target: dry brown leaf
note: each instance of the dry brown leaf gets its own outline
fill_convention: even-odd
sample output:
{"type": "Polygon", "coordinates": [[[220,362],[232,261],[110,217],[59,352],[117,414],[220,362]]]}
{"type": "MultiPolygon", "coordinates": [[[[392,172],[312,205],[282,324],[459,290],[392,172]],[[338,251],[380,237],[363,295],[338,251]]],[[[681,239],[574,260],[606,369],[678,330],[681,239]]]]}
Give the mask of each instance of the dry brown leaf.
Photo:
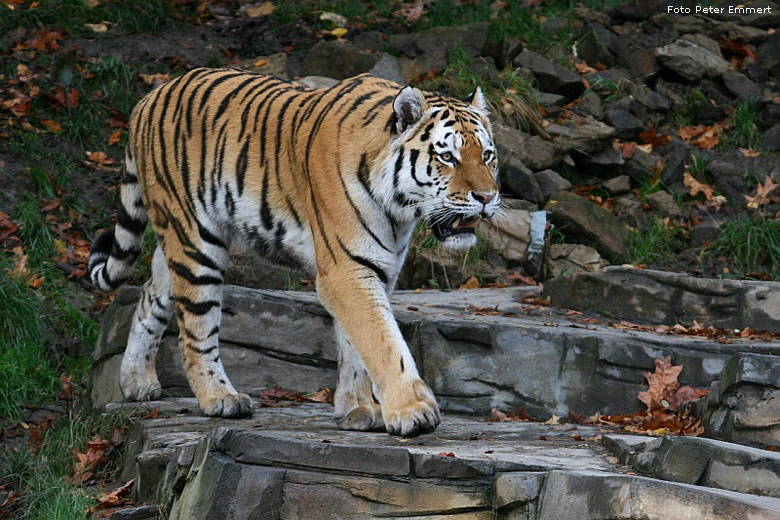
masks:
{"type": "Polygon", "coordinates": [[[259,68],[260,68],[267,65],[268,63],[269,62],[265,59],[259,59],[254,63],[254,67],[259,68]]]}
{"type": "Polygon", "coordinates": [[[48,131],[54,133],[62,131],[62,129],[61,125],[57,121],[51,120],[41,120],[41,123],[45,126],[48,131]]]}
{"type": "Polygon", "coordinates": [[[91,152],[87,151],[86,154],[88,160],[98,164],[106,166],[114,163],[114,160],[106,155],[104,152],[100,151],[91,152]]]}
{"type": "Polygon", "coordinates": [[[420,19],[424,13],[424,6],[422,0],[415,3],[401,3],[400,8],[393,13],[393,15],[404,18],[407,23],[412,23],[420,19]]]}
{"type": "Polygon", "coordinates": [[[148,74],[139,73],[139,75],[145,84],[154,88],[157,88],[171,79],[169,74],[158,73],[148,74]]]}
{"type": "Polygon", "coordinates": [[[744,157],[753,158],[757,157],[761,155],[761,152],[756,151],[751,149],[739,148],[738,149],[739,151],[744,157]]]}
{"type": "Polygon", "coordinates": [[[594,72],[598,72],[596,71],[598,70],[593,67],[591,67],[584,62],[580,62],[582,63],[574,63],[575,68],[579,74],[586,74],[594,72]]]}
{"type": "Polygon", "coordinates": [[[770,193],[774,191],[780,184],[774,182],[774,172],[765,179],[764,183],[759,183],[756,189],[756,194],[752,196],[745,196],[747,203],[747,207],[750,208],[755,209],[770,202],[770,193]]]}
{"type": "Polygon", "coordinates": [[[99,507],[104,508],[109,508],[117,506],[121,504],[125,501],[125,497],[129,494],[135,479],[131,479],[126,483],[113,491],[98,498],[99,507]]]}
{"type": "Polygon", "coordinates": [[[240,9],[247,17],[252,18],[256,18],[265,16],[269,15],[274,11],[276,7],[273,2],[269,1],[264,1],[266,2],[245,5],[240,9]]]}
{"type": "Polygon", "coordinates": [[[694,137],[700,135],[706,131],[706,126],[699,124],[701,125],[683,127],[678,130],[678,136],[682,139],[687,142],[694,137]]]}
{"type": "Polygon", "coordinates": [[[639,137],[643,140],[644,143],[652,146],[653,148],[662,146],[666,142],[672,140],[667,134],[663,134],[657,135],[653,124],[650,124],[647,130],[639,133],[639,137]]]}
{"type": "Polygon", "coordinates": [[[696,196],[699,192],[703,193],[707,201],[713,200],[713,188],[709,185],[701,182],[696,179],[686,170],[684,173],[684,180],[683,182],[684,186],[689,187],[689,194],[692,196],[696,196]]]}
{"type": "Polygon", "coordinates": [[[92,31],[98,33],[103,33],[108,31],[112,23],[104,21],[96,24],[88,23],[84,23],[84,26],[88,28],[92,31]]]}
{"type": "Polygon", "coordinates": [[[480,283],[477,277],[475,276],[471,276],[466,282],[459,286],[459,289],[476,289],[480,287],[480,283]]]}
{"type": "Polygon", "coordinates": [[[109,137],[107,142],[109,146],[119,143],[121,139],[122,131],[123,130],[119,129],[111,133],[109,137]]]}

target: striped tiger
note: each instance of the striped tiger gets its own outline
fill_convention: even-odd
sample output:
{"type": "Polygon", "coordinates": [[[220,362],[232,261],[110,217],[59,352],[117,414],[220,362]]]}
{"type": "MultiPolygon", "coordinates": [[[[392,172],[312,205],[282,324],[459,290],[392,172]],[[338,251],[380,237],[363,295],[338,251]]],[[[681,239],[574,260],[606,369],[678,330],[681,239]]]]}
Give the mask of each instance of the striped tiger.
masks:
{"type": "Polygon", "coordinates": [[[251,415],[251,397],[234,389],[222,365],[218,343],[224,275],[232,242],[239,241],[268,261],[314,275],[320,301],[333,317],[339,352],[339,382],[335,395],[335,421],[344,430],[384,430],[395,435],[409,436],[433,431],[442,419],[434,395],[420,375],[390,309],[389,298],[406,255],[416,222],[424,220],[445,247],[466,248],[476,243],[474,224],[479,217],[491,218],[498,210],[497,159],[484,95],[478,88],[463,102],[367,75],[350,78],[331,88],[313,90],[294,82],[238,70],[197,68],[151,92],[133,109],[121,186],[121,203],[114,228],[99,235],[92,246],[88,269],[94,286],[113,291],[131,275],[149,219],[158,241],[152,260],[152,275],[137,306],[121,366],[120,385],[126,399],[158,398],[161,390],[155,371],[155,355],[164,330],[174,311],[179,328],[179,343],[187,378],[203,412],[208,416],[241,417],[251,415]]]}

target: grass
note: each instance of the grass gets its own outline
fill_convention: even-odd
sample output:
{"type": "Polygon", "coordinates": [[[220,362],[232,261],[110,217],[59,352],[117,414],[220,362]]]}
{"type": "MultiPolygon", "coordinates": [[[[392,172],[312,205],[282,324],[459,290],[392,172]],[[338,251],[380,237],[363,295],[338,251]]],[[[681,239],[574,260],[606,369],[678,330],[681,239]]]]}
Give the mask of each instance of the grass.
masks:
{"type": "Polygon", "coordinates": [[[765,126],[758,112],[759,106],[757,102],[752,100],[740,100],[735,105],[732,113],[727,122],[730,130],[724,134],[724,138],[720,145],[728,148],[739,147],[751,149],[758,149],[760,146],[760,138],[765,126]]]}
{"type": "Polygon", "coordinates": [[[672,258],[680,248],[682,239],[680,230],[676,227],[667,223],[661,219],[652,219],[644,231],[632,231],[626,255],[630,263],[635,265],[652,263],[672,258]]]}
{"type": "Polygon", "coordinates": [[[745,217],[724,223],[720,235],[711,245],[711,249],[714,254],[725,256],[732,265],[743,275],[766,272],[776,278],[780,273],[780,221],[759,216],[751,218],[745,217]]]}
{"type": "Polygon", "coordinates": [[[92,23],[109,22],[123,31],[133,33],[149,33],[156,32],[173,23],[169,3],[163,0],[124,0],[120,2],[101,2],[95,7],[90,7],[82,0],[44,0],[36,7],[17,6],[13,9],[6,8],[0,9],[0,33],[4,33],[21,26],[31,29],[36,29],[41,26],[62,28],[72,35],[90,35],[94,33],[83,24],[92,23]]]}
{"type": "MultiPolygon", "coordinates": [[[[101,414],[84,410],[77,414],[72,412],[57,419],[44,432],[44,438],[38,453],[31,453],[25,448],[0,447],[0,482],[15,489],[24,490],[13,503],[17,510],[19,520],[68,520],[86,518],[87,506],[94,506],[98,490],[73,486],[67,479],[73,467],[73,451],[85,452],[87,442],[95,438],[111,439],[115,431],[124,429],[128,423],[128,416],[121,414],[101,414]]],[[[95,480],[115,480],[118,476],[120,456],[116,447],[111,447],[106,454],[110,462],[99,467],[95,480]]]]}

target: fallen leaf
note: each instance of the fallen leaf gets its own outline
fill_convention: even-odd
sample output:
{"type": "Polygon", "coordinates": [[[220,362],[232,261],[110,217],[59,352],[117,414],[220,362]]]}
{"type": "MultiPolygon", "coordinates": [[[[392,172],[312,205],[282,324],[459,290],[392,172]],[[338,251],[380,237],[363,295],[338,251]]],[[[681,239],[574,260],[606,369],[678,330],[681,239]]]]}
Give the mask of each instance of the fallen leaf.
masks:
{"type": "Polygon", "coordinates": [[[459,289],[476,289],[480,287],[480,283],[477,277],[476,276],[472,276],[464,283],[459,286],[459,289]]]}
{"type": "Polygon", "coordinates": [[[115,162],[112,158],[108,157],[104,152],[100,151],[91,152],[87,151],[86,154],[88,160],[103,166],[111,165],[115,162]]]}
{"type": "Polygon", "coordinates": [[[744,157],[753,158],[757,157],[761,155],[761,152],[756,151],[751,149],[739,148],[738,149],[739,151],[744,157]]]}
{"type": "Polygon", "coordinates": [[[647,130],[639,133],[639,137],[642,139],[645,144],[650,144],[654,148],[661,146],[672,139],[666,134],[657,135],[653,124],[650,124],[647,130]]]}
{"type": "Polygon", "coordinates": [[[135,479],[131,479],[123,485],[113,491],[98,498],[99,507],[106,508],[114,507],[122,504],[129,493],[134,483],[135,479]]]}
{"type": "Polygon", "coordinates": [[[314,402],[327,403],[333,404],[334,402],[333,392],[327,387],[311,395],[304,396],[304,399],[314,402]]]}
{"type": "Polygon", "coordinates": [[[139,75],[145,84],[153,88],[156,88],[169,81],[170,81],[170,74],[164,73],[157,73],[149,74],[139,73],[139,75]]]}
{"type": "Polygon", "coordinates": [[[49,120],[41,120],[41,124],[45,126],[48,131],[54,133],[63,131],[61,125],[57,121],[49,120]]]}
{"type": "Polygon", "coordinates": [[[546,421],[542,424],[549,425],[556,425],[560,424],[560,418],[556,414],[552,414],[552,416],[546,421]]]}
{"type": "Polygon", "coordinates": [[[347,28],[342,27],[338,27],[329,32],[334,36],[339,39],[342,39],[348,32],[347,28]]]}
{"type": "Polygon", "coordinates": [[[709,185],[701,182],[696,179],[686,170],[684,173],[684,180],[683,182],[684,186],[689,187],[689,194],[692,196],[696,196],[699,192],[703,193],[707,201],[713,200],[713,188],[709,185]]]}
{"type": "Polygon", "coordinates": [[[705,132],[706,128],[704,125],[698,125],[694,126],[681,127],[678,131],[678,136],[682,139],[687,142],[692,138],[700,135],[705,132]]]}
{"type": "Polygon", "coordinates": [[[582,63],[574,63],[575,68],[579,74],[586,74],[594,72],[598,72],[596,71],[598,70],[593,67],[591,67],[584,62],[580,62],[582,63]]]}
{"type": "Polygon", "coordinates": [[[107,143],[110,147],[111,146],[120,142],[122,133],[122,132],[121,128],[120,130],[116,130],[110,134],[107,143]]]}
{"type": "Polygon", "coordinates": [[[273,2],[269,1],[265,1],[265,2],[253,4],[247,4],[241,7],[241,11],[247,16],[251,18],[256,18],[269,15],[274,11],[276,7],[273,2]]]}
{"type": "Polygon", "coordinates": [[[267,65],[268,63],[269,62],[265,59],[259,59],[254,63],[254,67],[259,68],[260,68],[267,65]]]}
{"type": "Polygon", "coordinates": [[[111,25],[111,22],[101,22],[96,24],[88,23],[84,23],[84,26],[97,33],[103,33],[108,31],[111,25]]]}
{"type": "Polygon", "coordinates": [[[774,182],[774,173],[771,173],[764,181],[764,183],[758,183],[756,190],[756,194],[752,196],[744,195],[747,202],[747,207],[750,208],[755,209],[770,202],[770,193],[774,191],[780,184],[774,182]]]}

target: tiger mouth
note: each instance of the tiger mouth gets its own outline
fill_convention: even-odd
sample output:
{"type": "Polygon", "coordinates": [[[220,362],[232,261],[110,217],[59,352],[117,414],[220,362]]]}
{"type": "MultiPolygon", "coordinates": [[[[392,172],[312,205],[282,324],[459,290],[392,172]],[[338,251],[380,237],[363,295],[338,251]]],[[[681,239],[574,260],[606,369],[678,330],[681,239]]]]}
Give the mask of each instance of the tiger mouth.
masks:
{"type": "Polygon", "coordinates": [[[430,227],[438,240],[442,241],[451,236],[463,234],[475,234],[475,226],[479,218],[477,217],[470,217],[456,216],[451,219],[435,223],[430,227]]]}

